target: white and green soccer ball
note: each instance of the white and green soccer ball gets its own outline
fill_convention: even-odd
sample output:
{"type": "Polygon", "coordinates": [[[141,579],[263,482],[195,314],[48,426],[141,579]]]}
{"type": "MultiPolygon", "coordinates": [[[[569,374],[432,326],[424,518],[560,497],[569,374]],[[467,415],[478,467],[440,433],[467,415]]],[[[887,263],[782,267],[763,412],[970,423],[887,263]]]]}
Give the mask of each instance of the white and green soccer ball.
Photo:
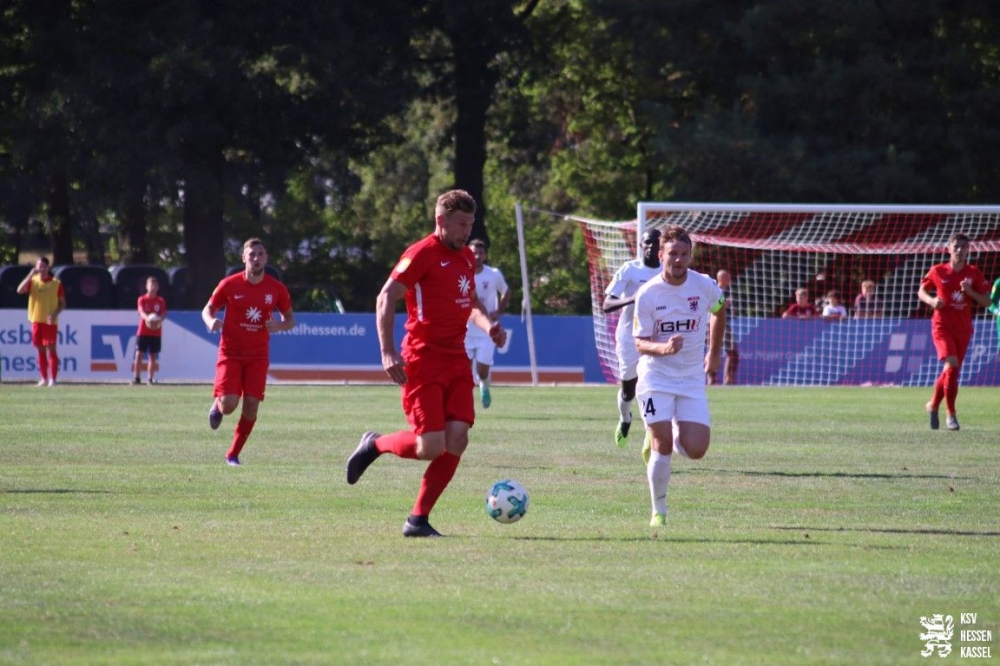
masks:
{"type": "Polygon", "coordinates": [[[493,484],[486,495],[486,510],[490,517],[498,522],[506,524],[517,522],[525,516],[529,503],[528,491],[517,481],[509,480],[500,480],[493,484]]]}

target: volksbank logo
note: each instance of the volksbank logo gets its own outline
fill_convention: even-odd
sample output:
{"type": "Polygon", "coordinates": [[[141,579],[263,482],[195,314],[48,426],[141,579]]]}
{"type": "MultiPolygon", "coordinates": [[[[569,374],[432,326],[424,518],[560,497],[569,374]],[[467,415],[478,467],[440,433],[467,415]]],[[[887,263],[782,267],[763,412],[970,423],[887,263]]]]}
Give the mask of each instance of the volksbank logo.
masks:
{"type": "MultiPolygon", "coordinates": [[[[16,328],[0,329],[0,344],[12,346],[19,345],[32,346],[31,329],[30,324],[21,324],[16,328]]],[[[79,344],[77,337],[79,330],[72,328],[69,324],[59,325],[58,332],[58,345],[68,345],[73,346],[79,344]]]]}
{"type": "Polygon", "coordinates": [[[91,371],[117,373],[124,372],[130,369],[134,352],[136,330],[136,326],[91,326],[91,371]]]}

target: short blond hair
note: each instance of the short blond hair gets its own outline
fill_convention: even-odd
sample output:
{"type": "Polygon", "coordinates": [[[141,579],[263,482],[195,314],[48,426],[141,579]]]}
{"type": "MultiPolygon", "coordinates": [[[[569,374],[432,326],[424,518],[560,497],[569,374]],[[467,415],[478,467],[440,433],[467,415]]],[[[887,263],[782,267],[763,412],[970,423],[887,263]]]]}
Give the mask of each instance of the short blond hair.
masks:
{"type": "Polygon", "coordinates": [[[444,215],[456,211],[475,214],[477,207],[474,197],[466,191],[459,189],[454,189],[441,194],[437,199],[435,209],[435,215],[444,215]]]}
{"type": "Polygon", "coordinates": [[[266,251],[266,247],[261,239],[256,237],[253,237],[246,240],[243,245],[242,249],[241,254],[251,247],[255,245],[261,245],[266,251]]]}

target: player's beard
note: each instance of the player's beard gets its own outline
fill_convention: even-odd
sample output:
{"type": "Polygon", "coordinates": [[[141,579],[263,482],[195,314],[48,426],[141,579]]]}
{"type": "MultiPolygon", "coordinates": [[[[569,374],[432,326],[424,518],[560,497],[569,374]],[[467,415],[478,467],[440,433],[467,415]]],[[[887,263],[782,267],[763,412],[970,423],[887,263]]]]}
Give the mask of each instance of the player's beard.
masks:
{"type": "Polygon", "coordinates": [[[670,265],[668,268],[669,281],[673,284],[682,284],[686,278],[688,267],[684,266],[670,265]]]}
{"type": "Polygon", "coordinates": [[[250,275],[255,278],[261,277],[265,270],[263,266],[259,267],[251,266],[250,269],[250,275]]]}
{"type": "Polygon", "coordinates": [[[468,240],[468,236],[460,237],[457,238],[444,233],[441,238],[442,241],[445,246],[452,250],[457,251],[461,250],[466,244],[468,240]]]}

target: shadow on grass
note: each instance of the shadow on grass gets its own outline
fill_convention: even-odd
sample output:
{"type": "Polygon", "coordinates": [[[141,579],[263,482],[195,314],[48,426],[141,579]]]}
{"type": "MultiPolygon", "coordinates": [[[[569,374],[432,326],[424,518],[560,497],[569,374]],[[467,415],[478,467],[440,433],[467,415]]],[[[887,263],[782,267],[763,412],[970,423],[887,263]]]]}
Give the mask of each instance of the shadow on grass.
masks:
{"type": "Polygon", "coordinates": [[[650,536],[621,538],[596,536],[590,537],[529,536],[522,536],[512,537],[511,540],[522,541],[561,542],[637,542],[661,541],[673,543],[710,544],[759,545],[817,546],[834,545],[818,543],[807,540],[738,539],[677,537],[663,536],[657,533],[651,533],[650,536]]]}
{"type": "Polygon", "coordinates": [[[61,488],[57,489],[0,489],[0,495],[7,494],[112,494],[110,491],[100,490],[64,489],[61,488]]]}
{"type": "Polygon", "coordinates": [[[940,474],[913,474],[904,472],[896,473],[859,473],[837,472],[793,472],[771,471],[728,470],[700,467],[692,467],[677,471],[680,473],[697,474],[723,474],[749,476],[760,476],[794,478],[837,478],[860,479],[936,479],[959,480],[974,480],[974,477],[946,475],[940,474]]]}
{"type": "Polygon", "coordinates": [[[980,531],[937,529],[910,529],[870,527],[866,528],[821,528],[802,526],[774,526],[770,529],[786,531],[821,532],[847,532],[918,535],[961,536],[990,537],[1000,537],[1000,531],[980,531]]]}

